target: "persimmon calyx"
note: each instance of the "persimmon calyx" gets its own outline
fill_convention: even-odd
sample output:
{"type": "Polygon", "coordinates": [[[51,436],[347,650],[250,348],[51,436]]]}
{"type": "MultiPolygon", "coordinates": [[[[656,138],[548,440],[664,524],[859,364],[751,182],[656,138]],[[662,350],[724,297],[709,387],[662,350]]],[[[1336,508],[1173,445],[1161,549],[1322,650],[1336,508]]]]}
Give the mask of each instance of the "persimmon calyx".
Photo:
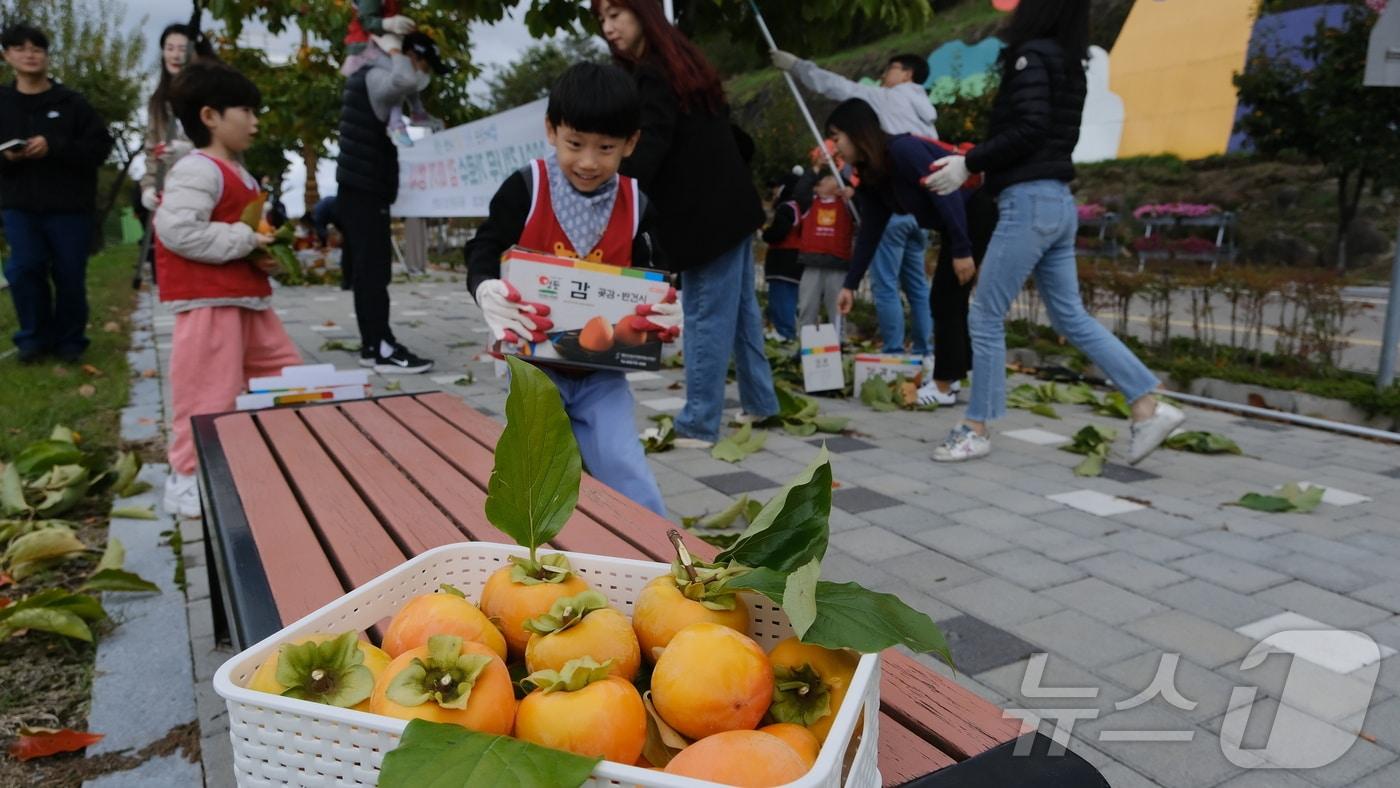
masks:
{"type": "Polygon", "coordinates": [[[343,708],[354,706],[370,697],[374,684],[373,674],[363,663],[364,657],[355,631],[348,631],[332,639],[320,643],[284,644],[279,649],[275,680],[287,689],[282,692],[282,696],[322,703],[343,708]]]}
{"type": "Polygon", "coordinates": [[[429,638],[427,659],[416,658],[391,679],[386,692],[388,699],[401,706],[412,707],[432,701],[443,708],[460,710],[467,707],[474,684],[493,659],[489,656],[478,654],[461,654],[463,638],[446,635],[437,635],[429,638]]]}
{"type": "Polygon", "coordinates": [[[574,574],[567,556],[562,554],[554,553],[534,559],[528,557],[512,556],[509,559],[513,566],[511,577],[512,582],[525,585],[537,585],[549,583],[562,583],[574,574]]]}
{"type": "Polygon", "coordinates": [[[798,667],[774,667],[775,682],[772,705],[769,710],[770,715],[779,722],[809,726],[832,713],[830,690],[828,684],[818,671],[809,664],[804,664],[798,667]]]}
{"type": "Polygon", "coordinates": [[[606,679],[610,674],[614,660],[610,659],[600,663],[589,656],[568,661],[561,670],[542,670],[534,672],[521,681],[521,685],[527,689],[537,689],[545,693],[550,693],[559,691],[574,692],[581,690],[593,683],[606,679]]]}
{"type": "Polygon", "coordinates": [[[595,611],[610,608],[609,600],[598,591],[590,589],[575,595],[561,598],[553,603],[548,613],[526,621],[522,625],[525,630],[542,636],[565,630],[583,621],[586,616],[595,611]]]}

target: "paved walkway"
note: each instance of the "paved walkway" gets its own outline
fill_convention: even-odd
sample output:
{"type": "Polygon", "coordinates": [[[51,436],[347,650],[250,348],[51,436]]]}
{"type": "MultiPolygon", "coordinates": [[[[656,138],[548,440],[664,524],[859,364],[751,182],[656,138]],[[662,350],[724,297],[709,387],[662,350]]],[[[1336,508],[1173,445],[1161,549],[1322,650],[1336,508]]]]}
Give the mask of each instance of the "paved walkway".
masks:
{"type": "MultiPolygon", "coordinates": [[[[1110,464],[1102,478],[1080,479],[1070,471],[1080,458],[1054,447],[1087,423],[1126,427],[1079,406],[1057,406],[1063,421],[1015,410],[998,428],[993,455],[983,461],[947,467],[928,461],[929,451],[960,415],[960,406],[931,413],[875,413],[858,402],[822,398],[823,413],[850,416],[853,435],[827,438],[836,480],[831,545],[822,574],[895,593],[937,619],[949,633],[960,669],[957,680],[1004,707],[1028,709],[1078,709],[1071,747],[1096,764],[1114,786],[1350,786],[1386,788],[1400,784],[1400,660],[1392,656],[1400,639],[1400,447],[1188,408],[1189,427],[1223,433],[1238,442],[1246,456],[1209,457],[1163,450],[1135,469],[1110,464]],[[1326,501],[1311,515],[1266,515],[1221,504],[1292,481],[1326,485],[1326,501]],[[1277,631],[1320,628],[1361,631],[1384,647],[1385,659],[1367,662],[1366,639],[1292,637],[1279,640],[1311,661],[1276,654],[1245,671],[1242,660],[1261,639],[1277,631]],[[1324,753],[1329,732],[1351,745],[1340,759],[1322,768],[1290,771],[1247,769],[1265,758],[1234,750],[1263,748],[1275,717],[1273,760],[1324,753]],[[1246,727],[1226,722],[1228,708],[1249,709],[1247,698],[1231,699],[1236,686],[1260,688],[1246,727]],[[1148,687],[1165,661],[1177,691],[1133,700],[1148,687]],[[1300,741],[1289,744],[1280,732],[1300,731],[1300,741]],[[1364,691],[1380,666],[1373,695],[1364,691]]],[[[486,331],[459,278],[437,273],[429,281],[393,285],[395,332],[412,350],[439,361],[431,375],[396,378],[401,391],[447,390],[499,418],[507,391],[490,362],[478,361],[486,331]]],[[[675,518],[720,511],[741,493],[764,500],[813,457],[820,442],[773,431],[765,449],[732,466],[703,451],[676,450],[651,456],[658,479],[675,518]]],[[[190,621],[208,785],[232,785],[221,703],[208,688],[209,677],[224,657],[209,634],[207,586],[197,528],[185,528],[190,621]]],[[[357,345],[349,293],[322,287],[278,290],[276,306],[307,360],[354,366],[355,354],[320,348],[332,340],[357,345]]],[[[639,428],[655,413],[677,411],[684,401],[682,370],[633,375],[639,428]]],[[[158,311],[154,324],[164,364],[173,318],[158,311]]],[[[391,378],[375,377],[375,393],[390,392],[391,378]]]]}

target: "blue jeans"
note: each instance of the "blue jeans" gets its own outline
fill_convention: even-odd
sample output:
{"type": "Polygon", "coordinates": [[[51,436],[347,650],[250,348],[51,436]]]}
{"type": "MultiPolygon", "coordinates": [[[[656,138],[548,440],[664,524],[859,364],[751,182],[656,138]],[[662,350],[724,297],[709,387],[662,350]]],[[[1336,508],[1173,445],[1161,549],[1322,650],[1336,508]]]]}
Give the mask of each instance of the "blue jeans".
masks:
{"type": "Polygon", "coordinates": [[[927,244],[927,235],[911,214],[894,214],[890,218],[870,265],[871,286],[884,353],[905,353],[904,309],[900,297],[901,287],[910,305],[912,340],[912,353],[921,356],[929,355],[932,322],[929,304],[929,286],[924,269],[924,254],[927,244]]]}
{"type": "Polygon", "coordinates": [[[634,417],[634,400],[624,373],[618,372],[597,372],[578,378],[564,376],[546,367],[540,367],[558,388],[587,472],[626,497],[663,517],[667,516],[665,505],[637,434],[634,417]]]}
{"type": "Polygon", "coordinates": [[[687,402],[675,422],[676,432],[683,436],[713,441],[719,438],[727,373],[731,357],[735,362],[741,405],[746,412],[762,419],[778,414],[779,407],[773,387],[771,370],[764,352],[763,327],[756,296],[752,239],[746,239],[727,253],[682,273],[683,335],[687,402]]]}
{"type": "Polygon", "coordinates": [[[4,230],[11,249],[4,271],[18,318],[19,328],[12,339],[22,354],[53,352],[64,355],[81,353],[89,343],[85,333],[89,312],[86,294],[86,268],[94,220],[91,213],[41,213],[13,209],[3,211],[4,230]]]}
{"type": "Polygon", "coordinates": [[[767,281],[768,289],[768,317],[775,331],[787,341],[795,341],[797,337],[796,313],[797,309],[799,284],[783,280],[771,279],[767,281]]]}
{"type": "Polygon", "coordinates": [[[1067,184],[1059,181],[1045,180],[1016,184],[1005,189],[998,197],[999,218],[981,269],[968,321],[974,356],[972,384],[966,420],[982,422],[1005,415],[1005,315],[1031,274],[1055,330],[1083,352],[1107,375],[1130,403],[1157,388],[1159,380],[1122,342],[1085,311],[1079,294],[1074,242],[1077,229],[1077,208],[1067,184]]]}

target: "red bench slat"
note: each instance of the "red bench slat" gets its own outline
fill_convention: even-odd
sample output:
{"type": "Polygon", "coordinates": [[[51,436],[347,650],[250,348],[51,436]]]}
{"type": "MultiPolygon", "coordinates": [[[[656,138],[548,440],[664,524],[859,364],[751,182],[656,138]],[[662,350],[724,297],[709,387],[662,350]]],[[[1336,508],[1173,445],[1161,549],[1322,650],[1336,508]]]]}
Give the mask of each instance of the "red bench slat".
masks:
{"type": "Polygon", "coordinates": [[[887,714],[881,712],[879,727],[879,768],[885,786],[897,786],[956,763],[954,759],[917,736],[887,714]]]}
{"type": "MultiPolygon", "coordinates": [[[[484,491],[487,489],[494,462],[492,450],[475,441],[433,412],[410,397],[380,400],[382,407],[426,443],[440,452],[443,457],[484,491]]],[[[635,548],[582,512],[575,510],[561,532],[552,543],[560,549],[606,555],[626,555],[635,548]]]]}
{"type": "Polygon", "coordinates": [[[256,425],[249,414],[232,414],[217,421],[216,429],[272,592],[282,622],[294,621],[344,594],[344,587],[256,425]]]}
{"type": "Polygon", "coordinates": [[[324,444],[370,505],[388,524],[397,539],[413,556],[432,548],[461,541],[464,535],[439,508],[417,487],[335,406],[300,408],[299,414],[324,444]]]}
{"type": "MultiPolygon", "coordinates": [[[[634,556],[630,553],[606,553],[620,557],[640,557],[666,562],[673,560],[674,551],[665,533],[673,524],[627,498],[586,473],[580,484],[579,509],[596,521],[608,527],[637,548],[639,554],[634,556]]],[[[442,392],[417,396],[418,402],[430,409],[488,449],[493,450],[504,427],[501,423],[473,409],[459,398],[442,392]]],[[[685,543],[693,552],[704,543],[686,534],[685,543]]]]}
{"type": "Polygon", "coordinates": [[[473,484],[465,483],[460,473],[425,444],[372,401],[360,401],[342,406],[343,412],[355,423],[416,483],[437,502],[471,539],[496,543],[514,544],[513,540],[488,522],[484,514],[485,494],[473,484]]]}
{"type": "Polygon", "coordinates": [[[949,680],[934,673],[909,656],[890,648],[882,654],[881,695],[883,711],[924,738],[937,743],[942,750],[960,759],[973,756],[1021,735],[1021,721],[1003,718],[1000,708],[949,680]]]}
{"type": "Polygon", "coordinates": [[[257,415],[272,448],[281,460],[287,476],[298,493],[341,575],[354,587],[362,585],[402,562],[406,556],[385,530],[382,524],[315,439],[294,410],[270,410],[257,415]]]}

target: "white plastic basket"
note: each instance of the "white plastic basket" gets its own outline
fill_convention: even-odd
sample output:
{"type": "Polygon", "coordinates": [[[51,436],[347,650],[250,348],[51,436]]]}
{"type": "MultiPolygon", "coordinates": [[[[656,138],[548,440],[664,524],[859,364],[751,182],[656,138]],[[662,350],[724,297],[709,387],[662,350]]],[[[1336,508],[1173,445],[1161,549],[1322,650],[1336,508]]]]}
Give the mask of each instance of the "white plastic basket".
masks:
{"type": "MultiPolygon", "coordinates": [[[[488,543],[466,542],[429,550],[292,624],[225,662],[214,675],[214,690],[227,701],[236,776],[239,786],[375,786],[382,759],[398,742],[406,721],[245,689],[255,669],[284,642],[301,636],[325,632],[360,631],[389,618],[411,598],[436,590],[441,583],[451,583],[476,600],[487,578],[512,556],[527,554],[522,548],[488,543]]],[[[879,656],[862,655],[848,692],[812,770],[784,788],[870,788],[882,785],[878,768],[879,656]],[[855,737],[856,723],[863,715],[862,732],[855,737]]],[[[630,617],[634,599],[648,581],[670,570],[667,564],[566,552],[576,572],[630,617]]],[[[711,784],[605,760],[598,765],[586,786],[640,786],[644,788],[690,788],[711,784]]],[[[751,613],[750,636],[766,649],[793,634],[784,613],[764,597],[744,595],[751,613]]]]}

